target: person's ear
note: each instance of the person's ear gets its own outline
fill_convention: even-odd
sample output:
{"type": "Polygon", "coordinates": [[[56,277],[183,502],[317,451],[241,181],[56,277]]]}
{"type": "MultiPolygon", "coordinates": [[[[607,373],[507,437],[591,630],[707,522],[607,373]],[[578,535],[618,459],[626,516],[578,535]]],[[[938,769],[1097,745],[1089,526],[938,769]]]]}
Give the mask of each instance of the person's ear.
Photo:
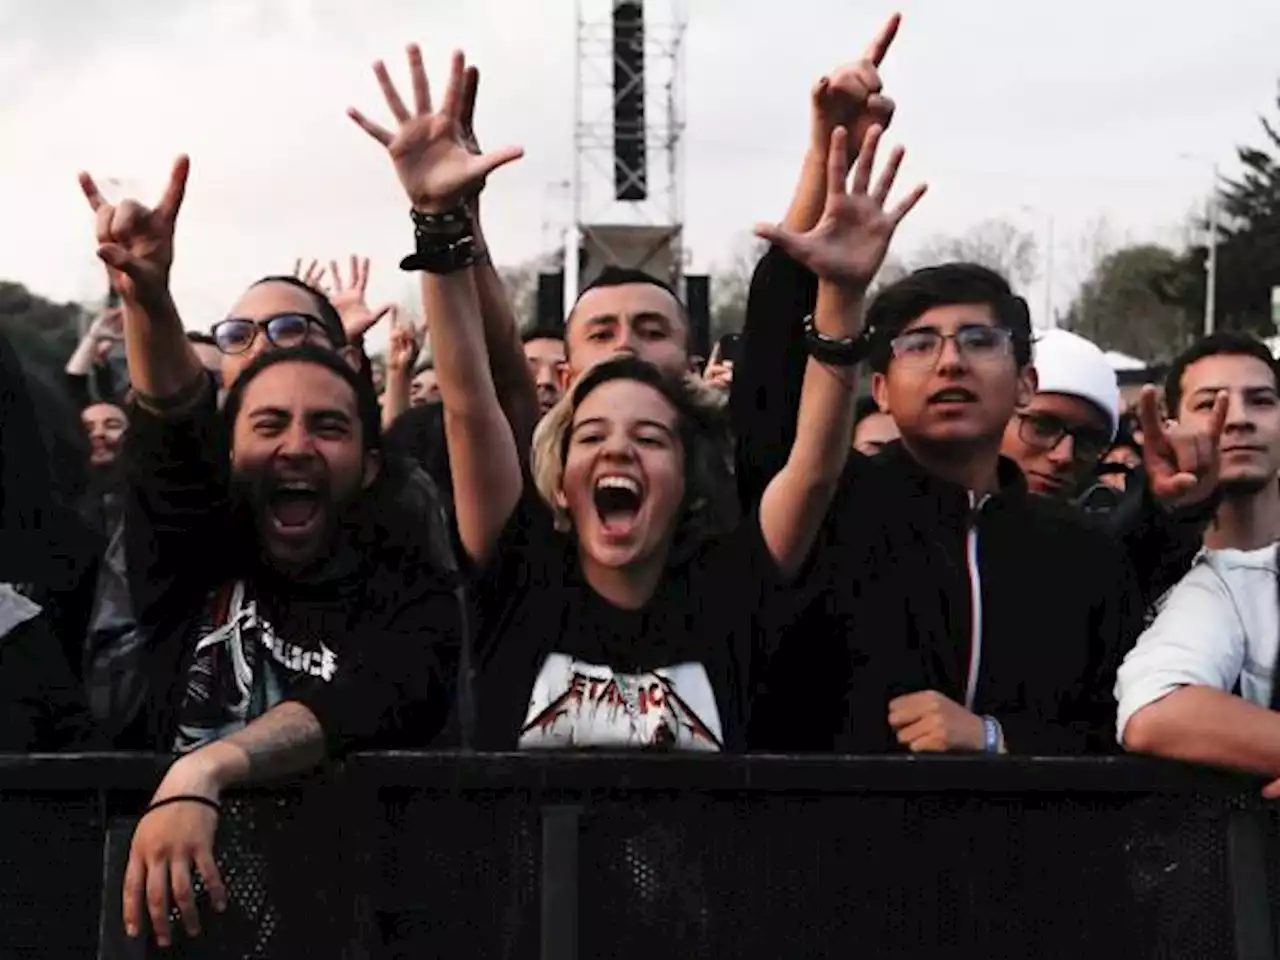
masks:
{"type": "Polygon", "coordinates": [[[1038,392],[1038,374],[1033,364],[1028,364],[1019,371],[1017,381],[1017,392],[1015,402],[1016,407],[1020,409],[1026,408],[1038,392]]]}
{"type": "Polygon", "coordinates": [[[893,415],[888,400],[887,376],[879,372],[874,372],[871,379],[872,396],[880,412],[887,415],[893,415]]]}

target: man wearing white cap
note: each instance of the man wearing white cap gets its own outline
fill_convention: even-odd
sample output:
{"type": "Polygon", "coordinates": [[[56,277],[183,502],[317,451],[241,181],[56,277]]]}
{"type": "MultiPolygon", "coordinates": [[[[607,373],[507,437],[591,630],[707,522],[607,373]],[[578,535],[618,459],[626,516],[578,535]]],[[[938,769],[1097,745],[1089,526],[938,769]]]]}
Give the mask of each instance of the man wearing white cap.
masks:
{"type": "MultiPolygon", "coordinates": [[[[1006,428],[1001,453],[1022,467],[1030,491],[1064,501],[1076,501],[1093,483],[1099,462],[1112,445],[1119,425],[1119,392],[1117,378],[1102,350],[1086,339],[1068,331],[1055,329],[1042,333],[1034,344],[1034,363],[1038,377],[1036,393],[1027,405],[1016,412],[1006,428]]],[[[1186,573],[1199,549],[1203,532],[1215,509],[1218,474],[1217,439],[1160,418],[1156,388],[1145,386],[1137,407],[1144,435],[1143,462],[1121,503],[1099,520],[1125,547],[1147,603],[1153,602],[1186,573]]],[[[1222,430],[1220,419],[1210,429],[1222,430]]]]}
{"type": "Polygon", "coordinates": [[[1038,379],[1037,393],[1026,407],[1017,411],[1006,429],[1001,453],[1020,464],[1032,492],[1070,500],[1087,487],[1095,475],[1098,463],[1110,447],[1118,426],[1120,395],[1116,376],[1102,351],[1095,344],[1069,331],[1056,329],[1043,332],[1034,344],[1034,363],[1038,379]]]}

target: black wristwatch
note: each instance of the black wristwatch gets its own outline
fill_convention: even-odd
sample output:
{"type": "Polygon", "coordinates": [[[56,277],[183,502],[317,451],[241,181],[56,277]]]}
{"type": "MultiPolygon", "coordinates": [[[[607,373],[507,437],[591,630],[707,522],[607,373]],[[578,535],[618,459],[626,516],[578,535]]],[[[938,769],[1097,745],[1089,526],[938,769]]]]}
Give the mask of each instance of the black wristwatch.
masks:
{"type": "Polygon", "coordinates": [[[803,323],[805,346],[810,356],[822,363],[833,366],[855,366],[867,358],[871,351],[874,332],[874,328],[866,328],[854,338],[833,338],[824,334],[816,328],[813,313],[805,317],[803,323]]]}

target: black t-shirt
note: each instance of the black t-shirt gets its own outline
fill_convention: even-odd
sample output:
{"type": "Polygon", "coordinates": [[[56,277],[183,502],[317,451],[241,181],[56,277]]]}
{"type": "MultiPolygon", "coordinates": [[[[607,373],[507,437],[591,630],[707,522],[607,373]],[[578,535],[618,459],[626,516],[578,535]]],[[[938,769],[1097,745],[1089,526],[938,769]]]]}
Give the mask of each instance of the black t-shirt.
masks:
{"type": "Polygon", "coordinates": [[[742,748],[749,705],[777,620],[786,616],[789,594],[762,539],[757,516],[750,517],[732,534],[704,545],[688,559],[671,564],[651,600],[641,610],[621,610],[596,593],[582,577],[575,539],[554,532],[549,511],[527,495],[506,525],[490,565],[477,578],[477,746],[495,750],[579,747],[610,749],[646,748],[715,751],[742,748]]]}
{"type": "Polygon", "coordinates": [[[454,678],[461,619],[455,579],[440,559],[431,515],[415,507],[422,497],[402,485],[371,489],[347,521],[323,567],[304,578],[281,574],[262,561],[251,522],[235,516],[227,497],[227,456],[211,391],[191,414],[170,420],[135,409],[125,446],[131,480],[125,525],[131,600],[148,640],[144,658],[132,668],[144,671],[148,690],[143,716],[120,737],[121,745],[187,751],[235,731],[284,700],[300,701],[316,715],[333,750],[354,746],[428,746],[446,716],[454,678]]]}

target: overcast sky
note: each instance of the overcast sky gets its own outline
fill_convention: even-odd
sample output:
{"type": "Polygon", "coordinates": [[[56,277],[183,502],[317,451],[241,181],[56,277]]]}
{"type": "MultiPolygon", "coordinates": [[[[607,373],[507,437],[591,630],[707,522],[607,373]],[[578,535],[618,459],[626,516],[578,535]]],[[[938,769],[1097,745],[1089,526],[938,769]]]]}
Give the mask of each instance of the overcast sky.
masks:
{"type": "MultiPolygon", "coordinates": [[[[375,258],[371,300],[401,298],[409,287],[394,265],[412,241],[402,194],[384,153],[343,115],[350,104],[382,119],[386,111],[368,65],[381,55],[402,75],[405,42],[421,41],[432,77],[442,73],[450,49],[460,45],[484,72],[477,122],[483,142],[524,145],[526,158],[492,176],[485,200],[487,230],[500,263],[536,256],[570,215],[564,182],[574,171],[574,3],[561,0],[0,0],[0,274],[59,300],[100,294],[90,215],[74,179],[81,167],[154,201],[176,153],[190,152],[193,169],[179,228],[174,287],[188,326],[208,326],[258,275],[291,268],[295,255],[328,257],[358,250],[375,258]]],[[[1053,298],[1063,308],[1080,276],[1087,224],[1105,216],[1118,238],[1180,242],[1188,216],[1206,196],[1213,161],[1233,170],[1235,144],[1260,141],[1259,113],[1273,115],[1279,66],[1280,4],[1274,0],[903,0],[897,6],[846,0],[687,0],[684,220],[694,270],[728,259],[753,221],[781,216],[805,140],[808,89],[817,75],[857,55],[886,14],[901,9],[905,25],[882,71],[900,109],[889,138],[910,148],[903,180],[928,179],[932,190],[899,233],[898,250],[905,255],[933,233],[958,232],[986,217],[1006,217],[1047,238],[1049,217],[1055,222],[1053,298]]],[[[649,0],[650,19],[662,20],[671,0],[649,0]]],[[[588,10],[608,10],[607,0],[586,0],[588,10]]],[[[1039,305],[1045,288],[1028,290],[1039,305]]]]}

